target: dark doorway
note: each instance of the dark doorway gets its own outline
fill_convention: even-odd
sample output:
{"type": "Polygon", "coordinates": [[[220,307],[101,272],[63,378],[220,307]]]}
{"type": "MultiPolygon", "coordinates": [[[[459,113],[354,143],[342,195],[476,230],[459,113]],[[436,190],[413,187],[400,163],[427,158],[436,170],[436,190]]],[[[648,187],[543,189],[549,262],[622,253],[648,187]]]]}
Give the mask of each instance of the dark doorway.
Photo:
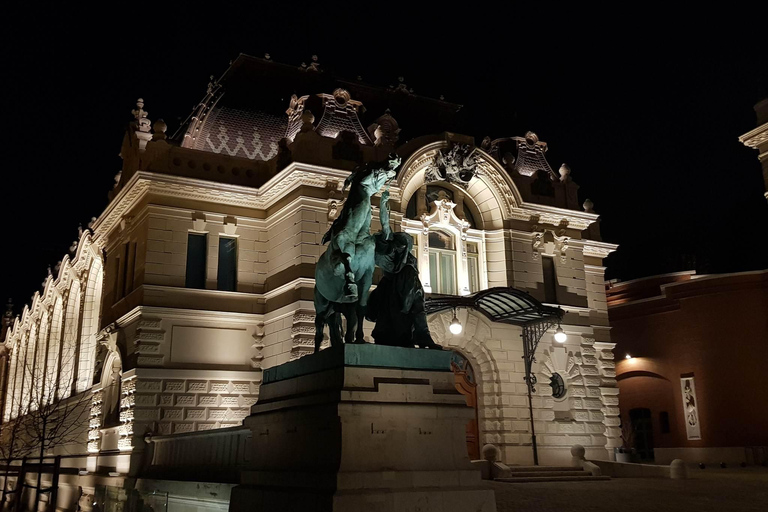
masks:
{"type": "Polygon", "coordinates": [[[479,434],[477,414],[477,385],[472,367],[467,359],[461,354],[454,351],[452,355],[451,364],[452,369],[455,375],[455,381],[456,389],[465,397],[467,406],[474,408],[475,417],[466,426],[466,434],[467,450],[470,460],[476,460],[480,459],[480,453],[479,434]]]}
{"type": "Polygon", "coordinates": [[[651,461],[654,459],[653,446],[653,429],[650,409],[646,408],[637,408],[629,410],[630,419],[634,436],[634,448],[638,458],[642,461],[651,461]]]}

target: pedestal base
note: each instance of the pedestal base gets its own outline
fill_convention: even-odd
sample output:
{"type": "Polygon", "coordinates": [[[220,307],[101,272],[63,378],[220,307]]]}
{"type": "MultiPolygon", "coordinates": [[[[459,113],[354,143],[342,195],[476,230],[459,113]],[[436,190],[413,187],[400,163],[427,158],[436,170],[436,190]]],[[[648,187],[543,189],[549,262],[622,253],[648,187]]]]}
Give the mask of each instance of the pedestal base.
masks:
{"type": "Polygon", "coordinates": [[[252,429],[251,466],[242,471],[241,484],[232,491],[230,512],[283,511],[347,511],[380,512],[473,511],[496,512],[494,491],[481,488],[480,472],[472,467],[467,454],[465,426],[474,414],[455,387],[449,352],[368,345],[343,345],[265,371],[259,399],[244,423],[252,429]]]}

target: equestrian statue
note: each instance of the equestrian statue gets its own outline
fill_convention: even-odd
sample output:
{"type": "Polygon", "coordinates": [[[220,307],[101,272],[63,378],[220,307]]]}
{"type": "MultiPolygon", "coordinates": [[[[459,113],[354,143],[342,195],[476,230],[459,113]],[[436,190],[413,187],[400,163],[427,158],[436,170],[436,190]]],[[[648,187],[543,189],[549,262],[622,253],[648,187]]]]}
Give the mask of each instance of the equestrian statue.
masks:
{"type": "Polygon", "coordinates": [[[315,324],[315,352],[319,351],[323,338],[324,326],[328,324],[331,344],[335,346],[343,341],[350,343],[363,343],[363,320],[374,271],[376,242],[370,231],[372,215],[371,197],[394,178],[401,163],[401,157],[391,153],[386,161],[373,162],[357,168],[345,179],[344,188],[350,187],[350,191],[342,210],[322,239],[323,244],[330,242],[328,249],[318,259],[315,272],[314,304],[316,313],[315,324]],[[345,316],[347,323],[346,333],[342,333],[340,314],[345,316]]]}

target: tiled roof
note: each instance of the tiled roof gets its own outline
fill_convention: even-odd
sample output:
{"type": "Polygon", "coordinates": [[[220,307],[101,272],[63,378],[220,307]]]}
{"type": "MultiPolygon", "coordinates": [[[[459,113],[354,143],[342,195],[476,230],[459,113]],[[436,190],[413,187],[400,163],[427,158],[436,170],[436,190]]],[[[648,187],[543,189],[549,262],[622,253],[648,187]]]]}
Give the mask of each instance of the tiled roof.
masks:
{"type": "Polygon", "coordinates": [[[196,149],[216,153],[222,153],[233,156],[266,161],[277,155],[278,149],[278,142],[285,136],[288,120],[286,116],[280,117],[257,111],[248,111],[222,107],[213,109],[201,129],[201,133],[196,137],[194,147],[196,149]]]}

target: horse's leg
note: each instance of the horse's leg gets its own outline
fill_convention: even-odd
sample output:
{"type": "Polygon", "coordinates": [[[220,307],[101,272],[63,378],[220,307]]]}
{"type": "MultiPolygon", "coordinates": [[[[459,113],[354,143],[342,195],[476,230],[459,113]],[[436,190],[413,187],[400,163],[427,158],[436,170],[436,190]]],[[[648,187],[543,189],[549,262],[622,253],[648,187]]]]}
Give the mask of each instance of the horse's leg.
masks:
{"type": "Polygon", "coordinates": [[[328,300],[320,294],[317,288],[315,286],[314,293],[314,304],[316,313],[315,320],[315,343],[314,352],[317,353],[320,349],[324,336],[324,328],[326,321],[326,317],[330,304],[328,300]]]}
{"type": "Polygon", "coordinates": [[[340,318],[340,314],[338,311],[339,304],[333,304],[333,310],[327,317],[327,321],[329,328],[331,346],[335,347],[342,344],[342,327],[340,318]]]}
{"type": "MultiPolygon", "coordinates": [[[[356,304],[348,304],[344,312],[347,322],[345,336],[345,343],[355,343],[355,334],[358,321],[356,309],[356,304]]],[[[358,322],[361,324],[363,322],[358,322]]]]}
{"type": "Polygon", "coordinates": [[[360,292],[359,299],[355,305],[358,321],[356,332],[356,343],[365,343],[364,336],[364,321],[369,293],[372,282],[373,268],[369,269],[371,270],[366,271],[362,278],[358,282],[358,288],[360,292]]]}

